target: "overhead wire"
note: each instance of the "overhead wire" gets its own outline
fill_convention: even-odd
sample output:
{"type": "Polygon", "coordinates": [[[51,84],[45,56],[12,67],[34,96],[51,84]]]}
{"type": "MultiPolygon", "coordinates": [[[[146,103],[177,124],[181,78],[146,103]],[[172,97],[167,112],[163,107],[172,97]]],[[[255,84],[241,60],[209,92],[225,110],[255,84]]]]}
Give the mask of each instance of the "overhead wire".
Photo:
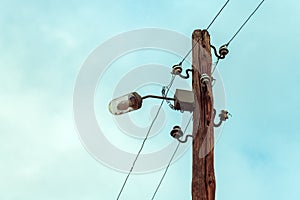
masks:
{"type": "MultiPolygon", "coordinates": [[[[248,22],[257,11],[265,0],[262,0],[259,4],[249,16],[245,21],[240,27],[237,31],[225,45],[227,47],[228,47],[230,43],[231,43],[240,32],[243,28],[248,22]]],[[[212,71],[212,75],[213,74],[219,62],[219,58],[218,58],[214,67],[212,71]]]]}
{"type": "MultiPolygon", "coordinates": [[[[218,17],[221,13],[225,7],[226,7],[230,0],[227,0],[227,1],[219,11],[215,17],[213,19],[209,25],[206,30],[208,30],[218,17]]],[[[195,43],[192,47],[187,53],[180,63],[177,65],[181,66],[188,56],[192,51],[196,45],[198,43],[195,43]]]]}
{"type": "Polygon", "coordinates": [[[211,74],[213,75],[217,66],[219,62],[219,58],[218,58],[214,65],[213,69],[211,74]]]}
{"type": "MultiPolygon", "coordinates": [[[[158,186],[157,186],[155,191],[151,199],[151,200],[155,200],[154,199],[163,181],[170,166],[178,150],[181,143],[179,141],[172,155],[170,160],[169,161],[167,166],[159,182],[158,186]]],[[[191,113],[191,116],[184,130],[183,134],[185,134],[185,131],[186,133],[188,126],[189,128],[190,121],[191,123],[192,117],[193,116],[191,113]]]]}
{"type": "Polygon", "coordinates": [[[190,49],[182,60],[178,65],[181,66],[186,59],[192,51],[196,45],[196,42],[191,49],[190,49]]]}
{"type": "Polygon", "coordinates": [[[256,12],[265,0],[262,0],[260,3],[250,15],[238,30],[229,41],[226,45],[226,46],[230,46],[229,45],[238,34],[247,23],[252,17],[256,12]]]}
{"type": "Polygon", "coordinates": [[[211,22],[208,26],[206,30],[208,30],[217,18],[223,10],[227,5],[228,4],[230,0],[227,0],[227,1],[219,11],[216,16],[215,16],[211,22]]]}
{"type": "MultiPolygon", "coordinates": [[[[127,175],[125,180],[121,188],[117,197],[117,200],[119,200],[120,197],[128,180],[132,172],[138,158],[145,144],[146,140],[147,140],[151,130],[159,114],[161,109],[164,102],[164,98],[161,102],[161,103],[155,116],[152,121],[150,126],[145,137],[139,150],[134,160],[131,168],[128,174],[127,175]]],[[[166,95],[167,95],[175,79],[175,75],[172,75],[171,81],[170,82],[167,87],[166,95]]]]}

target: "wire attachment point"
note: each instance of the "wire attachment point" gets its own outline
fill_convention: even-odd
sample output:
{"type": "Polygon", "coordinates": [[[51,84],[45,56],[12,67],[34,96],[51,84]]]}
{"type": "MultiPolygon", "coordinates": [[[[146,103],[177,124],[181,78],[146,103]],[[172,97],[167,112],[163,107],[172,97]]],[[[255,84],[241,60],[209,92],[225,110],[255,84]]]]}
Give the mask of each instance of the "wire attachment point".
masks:
{"type": "Polygon", "coordinates": [[[189,72],[191,72],[194,70],[190,69],[186,69],[186,75],[182,75],[181,72],[182,74],[182,66],[181,68],[182,64],[180,63],[178,64],[173,66],[172,69],[173,67],[172,72],[172,74],[177,75],[184,79],[188,79],[190,77],[189,72]]]}
{"type": "Polygon", "coordinates": [[[173,138],[178,139],[183,136],[183,131],[182,131],[180,126],[174,126],[172,132],[171,130],[170,134],[173,138]]]}
{"type": "MultiPolygon", "coordinates": [[[[232,115],[226,110],[221,110],[221,113],[219,115],[220,120],[216,125],[214,122],[214,127],[221,127],[219,126],[223,123],[222,122],[227,120],[228,118],[229,120],[229,116],[231,117],[232,115]]],[[[216,115],[216,110],[214,108],[214,119],[216,115]]]]}
{"type": "Polygon", "coordinates": [[[180,63],[176,65],[175,65],[171,68],[174,68],[172,70],[172,74],[176,75],[180,75],[182,72],[182,68],[180,63]]]}
{"type": "Polygon", "coordinates": [[[174,126],[172,131],[170,133],[171,136],[176,139],[181,143],[186,143],[188,139],[188,137],[190,137],[194,138],[193,135],[186,135],[184,139],[184,140],[179,139],[183,136],[183,131],[182,131],[180,126],[174,126]]]}
{"type": "Polygon", "coordinates": [[[218,52],[217,53],[216,46],[215,48],[212,44],[211,47],[214,51],[215,56],[219,59],[224,59],[225,57],[229,52],[228,48],[228,44],[224,44],[226,45],[223,45],[220,47],[218,52]]]}
{"type": "Polygon", "coordinates": [[[209,78],[209,74],[208,76],[205,72],[204,74],[202,74],[200,78],[200,81],[202,84],[209,85],[207,84],[211,82],[210,76],[209,78]]]}
{"type": "Polygon", "coordinates": [[[223,45],[219,48],[219,52],[220,56],[222,56],[224,59],[225,57],[229,52],[228,47],[228,45],[226,44],[224,45],[223,45]]]}

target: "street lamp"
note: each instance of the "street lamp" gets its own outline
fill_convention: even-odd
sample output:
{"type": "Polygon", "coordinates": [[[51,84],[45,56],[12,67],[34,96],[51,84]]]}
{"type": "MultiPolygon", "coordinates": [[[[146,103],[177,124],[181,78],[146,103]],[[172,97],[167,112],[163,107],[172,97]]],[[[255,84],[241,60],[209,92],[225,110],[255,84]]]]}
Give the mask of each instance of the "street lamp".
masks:
{"type": "Polygon", "coordinates": [[[143,99],[150,98],[152,98],[161,99],[174,101],[174,109],[176,110],[187,111],[192,112],[194,108],[194,95],[192,91],[178,89],[177,88],[173,99],[165,96],[161,96],[149,95],[142,97],[136,92],[133,92],[117,98],[112,100],[109,104],[109,111],[114,115],[119,115],[133,111],[138,109],[141,108],[143,99]]]}

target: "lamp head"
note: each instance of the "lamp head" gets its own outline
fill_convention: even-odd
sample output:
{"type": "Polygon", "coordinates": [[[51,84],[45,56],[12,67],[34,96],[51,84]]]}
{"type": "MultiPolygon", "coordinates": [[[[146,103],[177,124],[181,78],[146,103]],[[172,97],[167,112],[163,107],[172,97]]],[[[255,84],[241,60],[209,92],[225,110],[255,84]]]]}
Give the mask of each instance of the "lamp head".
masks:
{"type": "Polygon", "coordinates": [[[141,108],[142,104],[142,100],[141,96],[137,93],[136,92],[132,92],[132,93],[127,94],[118,98],[112,100],[109,104],[109,110],[112,114],[117,115],[119,115],[133,111],[138,109],[141,108]]]}

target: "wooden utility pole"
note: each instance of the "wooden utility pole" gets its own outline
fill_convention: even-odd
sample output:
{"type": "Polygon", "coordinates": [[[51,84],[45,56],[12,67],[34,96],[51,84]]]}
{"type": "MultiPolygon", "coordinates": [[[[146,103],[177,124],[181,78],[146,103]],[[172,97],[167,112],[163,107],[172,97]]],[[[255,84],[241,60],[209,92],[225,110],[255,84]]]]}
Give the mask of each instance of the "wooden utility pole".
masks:
{"type": "Polygon", "coordinates": [[[192,198],[194,200],[215,200],[215,194],[216,186],[214,170],[214,129],[212,116],[213,110],[213,98],[211,81],[212,60],[210,48],[210,38],[209,33],[205,30],[195,30],[192,35],[193,43],[193,59],[192,63],[193,67],[193,90],[195,97],[195,107],[193,115],[194,122],[193,127],[193,133],[194,137],[193,144],[193,153],[192,198]]]}

